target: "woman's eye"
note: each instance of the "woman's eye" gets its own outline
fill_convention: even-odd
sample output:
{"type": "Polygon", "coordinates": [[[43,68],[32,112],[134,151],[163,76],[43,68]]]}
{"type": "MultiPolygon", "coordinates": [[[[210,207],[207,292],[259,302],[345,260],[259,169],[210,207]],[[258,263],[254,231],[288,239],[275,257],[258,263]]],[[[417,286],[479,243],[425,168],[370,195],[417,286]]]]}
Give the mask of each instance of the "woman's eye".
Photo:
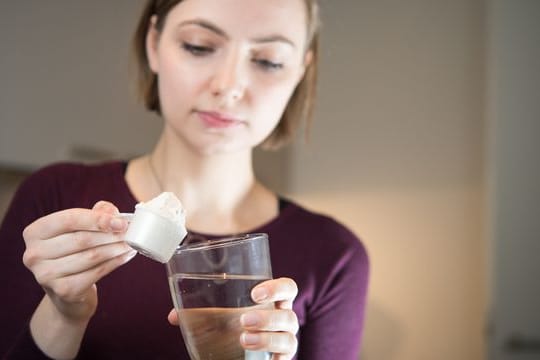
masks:
{"type": "Polygon", "coordinates": [[[283,68],[283,64],[274,62],[264,59],[253,59],[253,62],[264,69],[265,70],[269,70],[273,71],[278,70],[283,68]]]}
{"type": "Polygon", "coordinates": [[[183,42],[182,45],[183,49],[188,52],[195,56],[202,56],[210,54],[214,52],[214,49],[210,47],[196,45],[185,42],[183,42]]]}

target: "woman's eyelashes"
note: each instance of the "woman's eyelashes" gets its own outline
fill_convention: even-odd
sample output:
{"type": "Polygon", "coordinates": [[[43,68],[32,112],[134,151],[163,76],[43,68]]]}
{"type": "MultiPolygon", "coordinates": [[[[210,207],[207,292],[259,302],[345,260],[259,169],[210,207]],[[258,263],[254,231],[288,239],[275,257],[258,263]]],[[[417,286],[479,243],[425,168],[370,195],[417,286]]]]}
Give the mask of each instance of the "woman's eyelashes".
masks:
{"type": "MultiPolygon", "coordinates": [[[[187,52],[196,57],[202,57],[206,56],[211,55],[216,52],[216,48],[212,46],[200,45],[195,44],[186,42],[182,42],[182,48],[187,52]]],[[[270,72],[279,70],[284,67],[284,63],[280,62],[273,61],[262,57],[253,57],[250,61],[258,67],[265,71],[269,71],[270,72]]]]}
{"type": "Polygon", "coordinates": [[[182,44],[182,48],[189,53],[190,53],[195,56],[199,57],[211,54],[216,50],[213,47],[200,45],[192,44],[187,42],[183,42],[182,44]]]}
{"type": "Polygon", "coordinates": [[[255,58],[251,60],[253,61],[253,62],[264,70],[271,71],[275,71],[283,68],[284,64],[282,63],[272,61],[265,59],[255,58]]]}

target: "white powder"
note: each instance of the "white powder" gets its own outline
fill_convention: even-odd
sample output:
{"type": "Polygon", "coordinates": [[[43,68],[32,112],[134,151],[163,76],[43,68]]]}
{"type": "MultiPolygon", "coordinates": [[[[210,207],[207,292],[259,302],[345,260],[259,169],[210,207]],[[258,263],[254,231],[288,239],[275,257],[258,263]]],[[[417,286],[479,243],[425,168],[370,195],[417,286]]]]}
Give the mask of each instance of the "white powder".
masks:
{"type": "Polygon", "coordinates": [[[140,207],[152,212],[165,218],[173,222],[177,225],[185,226],[185,211],[179,199],[171,192],[164,192],[152,199],[147,202],[141,202],[136,205],[136,209],[140,207]]]}

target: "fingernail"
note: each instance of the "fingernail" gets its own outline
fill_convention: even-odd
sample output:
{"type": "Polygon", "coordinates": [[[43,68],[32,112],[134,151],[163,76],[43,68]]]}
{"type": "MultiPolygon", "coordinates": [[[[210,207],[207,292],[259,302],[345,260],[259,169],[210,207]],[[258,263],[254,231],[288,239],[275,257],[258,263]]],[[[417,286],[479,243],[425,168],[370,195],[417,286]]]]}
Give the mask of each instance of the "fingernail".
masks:
{"type": "Polygon", "coordinates": [[[257,314],[253,313],[246,313],[241,315],[240,321],[243,326],[254,326],[258,324],[259,322],[259,318],[257,314]]]}
{"type": "Polygon", "coordinates": [[[263,301],[264,300],[268,297],[268,293],[266,288],[262,287],[256,287],[252,292],[252,298],[257,302],[263,301]]]}
{"type": "Polygon", "coordinates": [[[259,343],[260,341],[260,337],[258,334],[248,333],[243,333],[242,336],[242,340],[244,344],[249,345],[254,345],[259,343]]]}
{"type": "Polygon", "coordinates": [[[124,220],[120,218],[115,217],[111,219],[110,224],[110,225],[113,231],[114,230],[119,231],[124,229],[125,225],[125,221],[124,220]]]}

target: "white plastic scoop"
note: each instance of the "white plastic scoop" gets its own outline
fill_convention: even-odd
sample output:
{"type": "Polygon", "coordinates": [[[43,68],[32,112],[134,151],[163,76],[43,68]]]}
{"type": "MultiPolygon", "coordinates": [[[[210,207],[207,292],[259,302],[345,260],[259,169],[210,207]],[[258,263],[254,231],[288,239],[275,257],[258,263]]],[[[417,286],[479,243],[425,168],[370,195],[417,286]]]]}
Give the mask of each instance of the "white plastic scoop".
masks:
{"type": "Polygon", "coordinates": [[[120,216],[128,220],[129,224],[125,237],[126,242],[140,253],[159,262],[165,263],[169,261],[176,249],[187,235],[187,230],[185,226],[185,212],[179,199],[172,192],[165,192],[145,203],[141,202],[136,205],[134,213],[121,213],[120,216]]]}

